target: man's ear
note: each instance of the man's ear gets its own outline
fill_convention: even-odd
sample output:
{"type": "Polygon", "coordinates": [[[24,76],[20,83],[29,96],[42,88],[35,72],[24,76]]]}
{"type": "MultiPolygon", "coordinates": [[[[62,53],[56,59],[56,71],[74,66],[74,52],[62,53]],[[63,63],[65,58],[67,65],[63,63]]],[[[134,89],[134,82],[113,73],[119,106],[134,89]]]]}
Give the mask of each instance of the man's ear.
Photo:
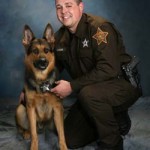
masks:
{"type": "Polygon", "coordinates": [[[54,46],[54,42],[55,42],[53,29],[50,23],[48,23],[45,29],[43,36],[44,40],[45,38],[50,45],[51,43],[51,46],[54,46]]]}
{"type": "Polygon", "coordinates": [[[80,11],[83,12],[84,8],[84,4],[85,3],[81,2],[79,4],[80,11]]]}
{"type": "Polygon", "coordinates": [[[25,48],[29,46],[31,42],[35,37],[32,31],[28,25],[25,25],[24,28],[23,33],[23,37],[22,42],[25,47],[25,48]]]}

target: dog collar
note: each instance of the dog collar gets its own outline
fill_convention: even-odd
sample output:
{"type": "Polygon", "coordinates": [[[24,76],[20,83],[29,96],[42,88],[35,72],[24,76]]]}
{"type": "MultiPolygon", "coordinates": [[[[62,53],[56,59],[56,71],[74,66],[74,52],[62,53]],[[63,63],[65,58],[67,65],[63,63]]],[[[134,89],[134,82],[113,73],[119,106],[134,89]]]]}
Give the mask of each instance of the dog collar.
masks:
{"type": "Polygon", "coordinates": [[[46,92],[50,92],[51,89],[55,86],[56,76],[56,69],[54,69],[49,75],[47,79],[47,80],[41,82],[37,84],[38,83],[34,82],[36,81],[31,78],[27,80],[28,85],[30,88],[31,89],[36,90],[38,92],[45,93],[46,92]]]}
{"type": "Polygon", "coordinates": [[[55,84],[54,83],[52,84],[48,82],[43,82],[40,86],[40,90],[42,93],[49,92],[50,92],[50,91],[54,86],[55,84]]]}
{"type": "Polygon", "coordinates": [[[48,83],[42,83],[44,84],[40,85],[40,89],[43,93],[48,92],[50,91],[51,87],[52,86],[48,83]]]}
{"type": "Polygon", "coordinates": [[[39,86],[40,90],[42,93],[49,92],[50,92],[50,91],[55,85],[56,75],[56,71],[54,70],[49,76],[47,81],[42,82],[39,86]]]}

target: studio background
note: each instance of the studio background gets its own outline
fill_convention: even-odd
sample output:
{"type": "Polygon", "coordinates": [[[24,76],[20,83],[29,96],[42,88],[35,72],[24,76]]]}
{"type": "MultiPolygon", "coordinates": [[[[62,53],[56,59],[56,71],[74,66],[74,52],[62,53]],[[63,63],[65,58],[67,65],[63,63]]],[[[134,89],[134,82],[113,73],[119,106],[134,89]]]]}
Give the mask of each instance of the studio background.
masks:
{"type": "MultiPolygon", "coordinates": [[[[55,13],[55,5],[54,0],[1,0],[0,5],[0,103],[7,99],[12,99],[16,102],[19,95],[23,87],[23,80],[24,68],[23,64],[24,54],[24,47],[22,46],[22,42],[23,28],[26,23],[30,26],[37,37],[41,37],[46,26],[49,21],[52,25],[55,32],[60,26],[55,13]]],[[[144,96],[150,96],[150,71],[149,67],[150,63],[150,4],[149,0],[91,0],[82,0],[85,4],[85,12],[94,14],[102,16],[107,19],[114,23],[121,33],[123,37],[127,52],[140,58],[141,62],[139,65],[139,71],[141,75],[141,80],[143,91],[144,96]]]]}

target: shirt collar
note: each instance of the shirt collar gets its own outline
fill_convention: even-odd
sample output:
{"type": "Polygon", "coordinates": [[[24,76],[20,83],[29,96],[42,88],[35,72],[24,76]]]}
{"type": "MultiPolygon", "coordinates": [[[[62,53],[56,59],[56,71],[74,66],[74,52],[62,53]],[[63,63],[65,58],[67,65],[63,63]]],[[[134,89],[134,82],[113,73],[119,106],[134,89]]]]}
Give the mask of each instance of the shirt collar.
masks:
{"type": "Polygon", "coordinates": [[[87,35],[87,26],[86,28],[87,20],[87,15],[84,13],[83,13],[81,18],[77,27],[77,29],[75,33],[76,36],[81,38],[85,36],[86,33],[87,35]]]}

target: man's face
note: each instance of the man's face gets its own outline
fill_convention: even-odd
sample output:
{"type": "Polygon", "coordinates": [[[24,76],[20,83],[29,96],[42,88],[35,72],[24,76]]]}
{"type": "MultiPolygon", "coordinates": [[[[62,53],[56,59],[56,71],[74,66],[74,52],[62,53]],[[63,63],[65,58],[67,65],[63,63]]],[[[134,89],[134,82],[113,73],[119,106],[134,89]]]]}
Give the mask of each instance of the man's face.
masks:
{"type": "Polygon", "coordinates": [[[58,19],[58,20],[72,32],[74,33],[76,30],[78,23],[79,22],[82,15],[83,9],[83,3],[81,3],[77,4],[76,0],[55,0],[56,4],[56,11],[58,19]]]}

